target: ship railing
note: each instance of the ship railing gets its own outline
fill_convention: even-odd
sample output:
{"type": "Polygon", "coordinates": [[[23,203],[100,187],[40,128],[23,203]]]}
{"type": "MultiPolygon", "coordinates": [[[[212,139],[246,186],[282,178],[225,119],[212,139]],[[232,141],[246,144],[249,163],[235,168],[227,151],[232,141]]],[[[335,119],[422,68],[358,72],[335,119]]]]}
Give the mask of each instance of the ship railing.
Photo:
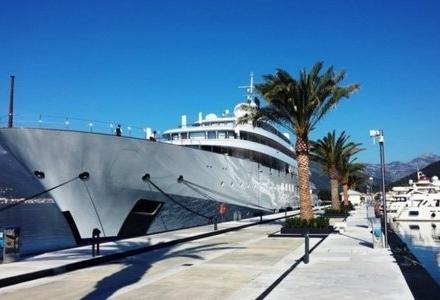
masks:
{"type": "MultiPolygon", "coordinates": [[[[137,138],[149,138],[146,136],[154,131],[151,128],[138,126],[115,121],[105,121],[79,118],[75,117],[71,117],[37,114],[39,115],[26,115],[16,114],[14,118],[13,126],[23,128],[33,128],[52,129],[76,131],[98,133],[103,134],[114,135],[118,125],[121,125],[122,135],[137,138]]],[[[8,117],[3,115],[0,119],[0,127],[8,127],[8,117]]],[[[158,138],[160,133],[155,133],[158,138]]]]}

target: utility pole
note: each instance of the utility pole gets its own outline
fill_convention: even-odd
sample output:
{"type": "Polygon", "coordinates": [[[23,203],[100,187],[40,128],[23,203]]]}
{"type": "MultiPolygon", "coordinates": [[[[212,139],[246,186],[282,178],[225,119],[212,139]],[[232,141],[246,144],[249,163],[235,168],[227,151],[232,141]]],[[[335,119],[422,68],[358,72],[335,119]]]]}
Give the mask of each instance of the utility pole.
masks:
{"type": "Polygon", "coordinates": [[[383,201],[384,221],[384,225],[385,243],[385,247],[388,248],[388,244],[387,223],[387,209],[386,200],[385,179],[385,164],[384,143],[384,139],[383,130],[381,130],[380,137],[379,136],[380,154],[381,166],[382,186],[382,195],[383,201]]]}
{"type": "Polygon", "coordinates": [[[10,92],[9,106],[8,123],[8,128],[12,128],[13,126],[13,118],[14,100],[14,86],[15,76],[13,75],[11,75],[10,92]]]}
{"type": "Polygon", "coordinates": [[[383,206],[384,228],[384,237],[385,247],[388,248],[388,244],[387,223],[387,210],[386,201],[385,180],[385,170],[384,139],[384,135],[383,130],[370,130],[370,135],[373,139],[374,140],[377,138],[379,142],[380,150],[381,175],[382,179],[381,185],[382,193],[383,206]]]}

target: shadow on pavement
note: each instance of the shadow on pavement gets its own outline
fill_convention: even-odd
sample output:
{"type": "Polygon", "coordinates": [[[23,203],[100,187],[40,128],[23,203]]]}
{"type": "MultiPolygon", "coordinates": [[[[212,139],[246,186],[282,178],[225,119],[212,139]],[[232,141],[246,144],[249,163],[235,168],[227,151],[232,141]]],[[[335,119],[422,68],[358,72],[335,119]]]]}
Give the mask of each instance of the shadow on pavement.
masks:
{"type": "Polygon", "coordinates": [[[373,246],[372,242],[370,242],[366,240],[361,239],[348,235],[341,233],[339,234],[341,235],[355,240],[360,241],[360,245],[368,247],[373,248],[373,246]]]}
{"type": "Polygon", "coordinates": [[[221,246],[227,243],[212,243],[214,244],[201,245],[189,248],[180,249],[173,251],[177,246],[157,250],[147,253],[131,257],[118,261],[109,263],[112,264],[118,263],[124,265],[123,269],[103,278],[96,283],[94,290],[82,298],[83,300],[100,299],[107,299],[117,291],[120,289],[138,282],[148,271],[154,263],[160,260],[167,259],[174,257],[183,257],[200,260],[204,258],[198,254],[202,252],[230,249],[239,249],[244,247],[221,246]]]}

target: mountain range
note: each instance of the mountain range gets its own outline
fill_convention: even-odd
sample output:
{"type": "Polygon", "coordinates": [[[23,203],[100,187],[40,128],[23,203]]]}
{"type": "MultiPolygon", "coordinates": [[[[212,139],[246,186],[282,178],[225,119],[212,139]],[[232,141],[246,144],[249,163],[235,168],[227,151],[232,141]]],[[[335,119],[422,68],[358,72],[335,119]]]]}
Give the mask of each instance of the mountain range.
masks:
{"type": "MultiPolygon", "coordinates": [[[[417,171],[418,169],[422,169],[431,164],[435,162],[440,161],[440,156],[435,154],[429,153],[425,153],[415,158],[408,162],[393,161],[385,164],[385,181],[388,183],[394,182],[417,171]]],[[[373,177],[373,182],[375,185],[379,185],[381,178],[381,169],[380,164],[367,164],[365,174],[369,176],[373,177]]]]}
{"type": "MultiPolygon", "coordinates": [[[[420,171],[429,178],[431,178],[434,176],[440,177],[440,160],[438,161],[433,163],[421,169],[420,171]]],[[[409,181],[409,180],[413,180],[415,182],[418,180],[417,175],[417,171],[400,179],[399,180],[392,183],[392,186],[404,186],[408,185],[409,181]]]]}

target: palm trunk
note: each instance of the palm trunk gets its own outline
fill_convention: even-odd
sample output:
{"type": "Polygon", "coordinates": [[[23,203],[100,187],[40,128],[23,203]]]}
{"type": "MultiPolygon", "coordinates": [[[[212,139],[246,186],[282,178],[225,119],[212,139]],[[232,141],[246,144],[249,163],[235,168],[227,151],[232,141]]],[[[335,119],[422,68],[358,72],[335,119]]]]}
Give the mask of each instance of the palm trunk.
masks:
{"type": "Polygon", "coordinates": [[[343,181],[342,184],[344,199],[344,205],[347,206],[348,206],[349,199],[347,198],[349,198],[348,191],[348,185],[347,181],[343,181]]]}
{"type": "Polygon", "coordinates": [[[330,180],[331,190],[331,198],[332,208],[336,210],[339,210],[340,208],[340,203],[338,193],[338,180],[336,179],[332,179],[330,180]]]}
{"type": "Polygon", "coordinates": [[[308,220],[313,219],[313,212],[311,200],[310,189],[309,166],[308,145],[307,140],[301,138],[297,136],[295,148],[297,156],[298,168],[298,184],[300,199],[300,215],[301,219],[306,219],[308,220]]]}
{"type": "Polygon", "coordinates": [[[335,167],[331,167],[329,171],[330,182],[331,190],[331,197],[332,207],[333,209],[338,210],[340,209],[340,204],[338,190],[338,175],[337,171],[335,167]]]}

